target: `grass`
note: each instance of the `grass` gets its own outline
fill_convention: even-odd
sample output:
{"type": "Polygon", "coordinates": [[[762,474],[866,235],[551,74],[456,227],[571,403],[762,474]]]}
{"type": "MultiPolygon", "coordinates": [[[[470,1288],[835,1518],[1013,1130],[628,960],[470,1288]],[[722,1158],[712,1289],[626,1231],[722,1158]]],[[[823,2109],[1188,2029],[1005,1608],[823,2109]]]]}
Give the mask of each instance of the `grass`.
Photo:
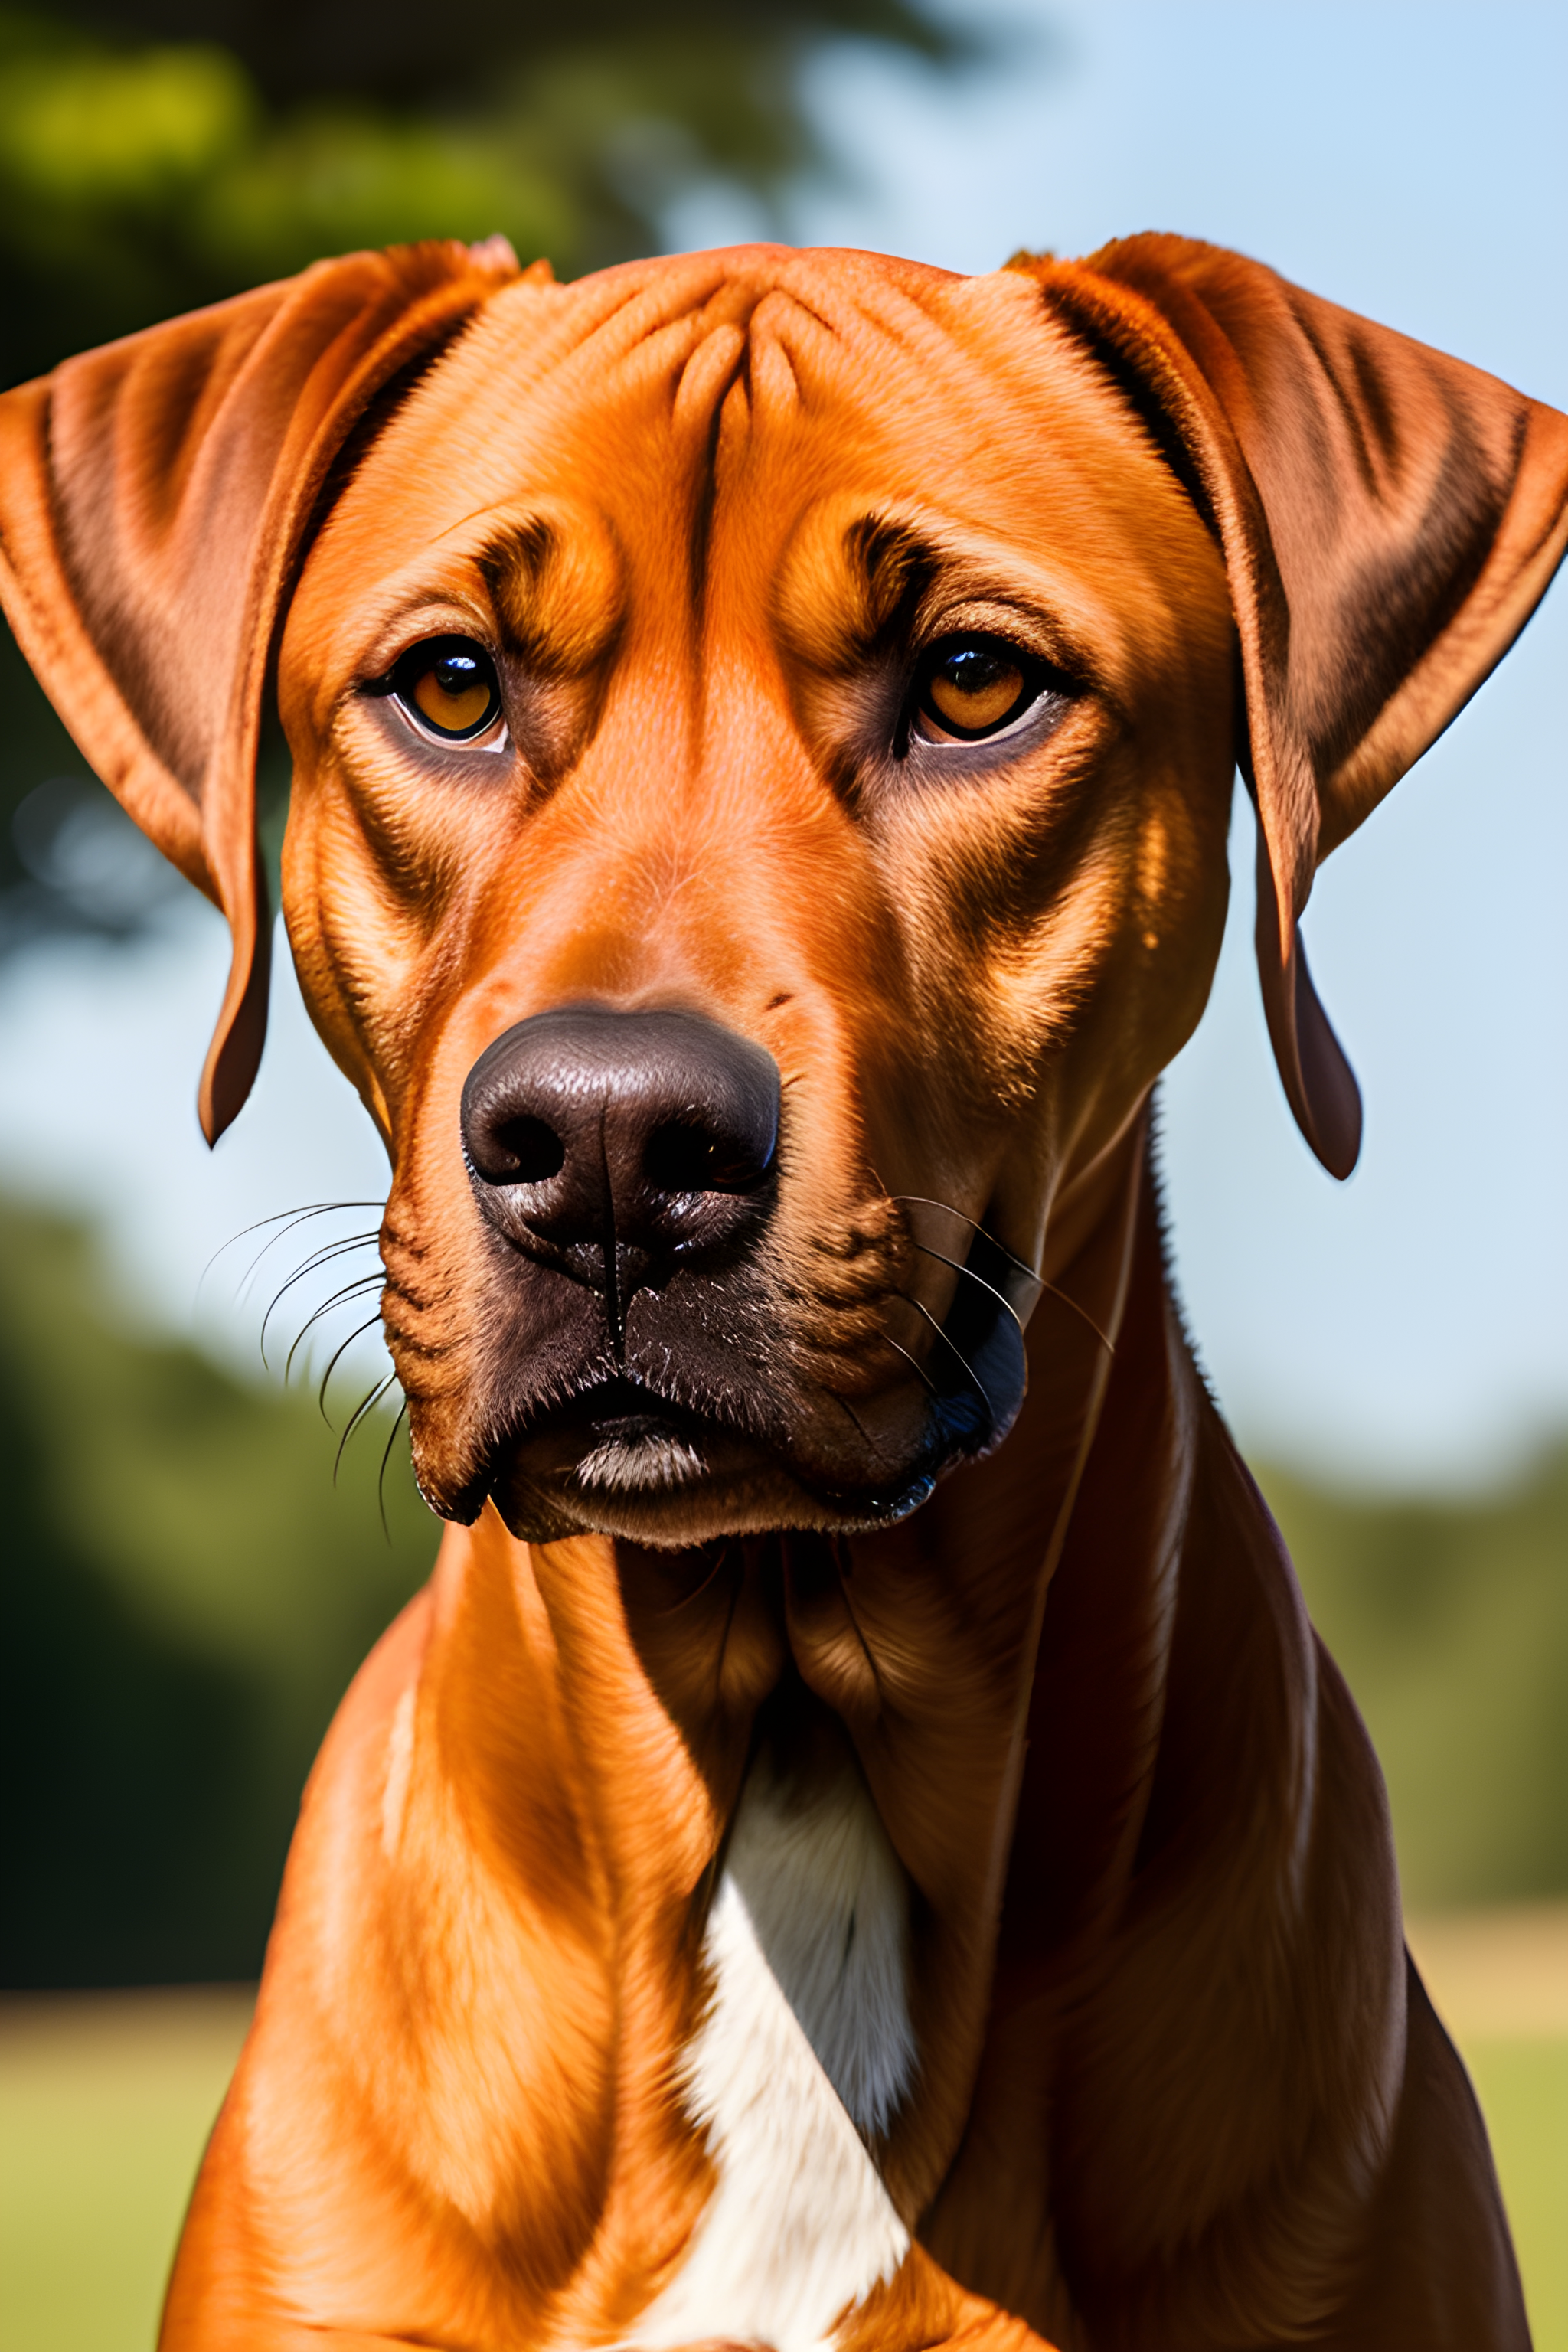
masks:
{"type": "MultiPolygon", "coordinates": [[[[220,1990],[16,2000],[0,2006],[0,2343],[19,2352],[151,2352],[166,2271],[193,2176],[245,2030],[249,2003],[243,1990],[220,1990]]],[[[1509,2015],[1507,1969],[1500,2000],[1496,1969],[1487,1972],[1471,1933],[1463,1973],[1444,1948],[1441,1930],[1414,1937],[1437,2000],[1456,2030],[1488,2116],[1530,2300],[1537,2352],[1568,2352],[1568,2032],[1499,2032],[1509,2015]],[[1467,2018],[1488,2029],[1470,2033],[1467,2018]]],[[[1517,1951],[1521,1916],[1503,1924],[1502,1945],[1517,1951]]],[[[1528,1994],[1516,2014],[1542,2018],[1528,1994]]]]}
{"type": "Polygon", "coordinates": [[[1407,1938],[1436,2005],[1466,2062],[1487,2119],[1521,2264],[1537,2352],[1568,2352],[1568,1903],[1561,1901],[1412,1919],[1407,1938]]]}
{"type": "Polygon", "coordinates": [[[1520,2258],[1536,2352],[1568,2352],[1568,2038],[1482,2039],[1465,2044],[1463,2052],[1488,2121],[1503,2193],[1520,2258]]]}
{"type": "Polygon", "coordinates": [[[155,2335],[164,2281],[196,2165],[237,2057],[251,2006],[244,1990],[63,1996],[7,2002],[0,2011],[0,2343],[19,2352],[148,2352],[155,2335]]]}

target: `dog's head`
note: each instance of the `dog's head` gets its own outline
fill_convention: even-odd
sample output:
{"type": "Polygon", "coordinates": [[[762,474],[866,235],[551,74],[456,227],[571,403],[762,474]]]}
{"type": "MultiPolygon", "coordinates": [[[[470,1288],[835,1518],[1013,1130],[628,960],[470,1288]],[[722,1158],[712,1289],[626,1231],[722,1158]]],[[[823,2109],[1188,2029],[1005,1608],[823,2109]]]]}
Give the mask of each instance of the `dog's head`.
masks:
{"type": "Polygon", "coordinates": [[[1356,1090],[1308,982],[1296,927],[1316,866],[1439,731],[1521,626],[1563,550],[1568,425],[1489,379],[1331,308],[1234,255],[1147,236],[1072,266],[1035,260],[971,281],[874,257],[760,248],[635,265],[564,288],[486,247],[357,257],[77,362],[0,403],[5,587],[18,635],[86,752],[157,841],[230,915],[237,965],[203,1089],[209,1134],[239,1107],[258,1055],[266,985],[250,790],[268,665],[294,761],[283,906],[307,1000],[389,1146],[385,1318],[426,1496],[458,1518],[491,1495],[519,1533],[596,1527],[668,1541],[766,1525],[858,1525],[907,1510],[948,1463],[995,1443],[1018,1410],[1026,1308],[1093,1223],[1118,1142],[1204,1006],[1223,927],[1230,780],[1239,754],[1260,812],[1258,964],[1285,1087],[1313,1149],[1342,1174],[1358,1146],[1356,1090]]]}

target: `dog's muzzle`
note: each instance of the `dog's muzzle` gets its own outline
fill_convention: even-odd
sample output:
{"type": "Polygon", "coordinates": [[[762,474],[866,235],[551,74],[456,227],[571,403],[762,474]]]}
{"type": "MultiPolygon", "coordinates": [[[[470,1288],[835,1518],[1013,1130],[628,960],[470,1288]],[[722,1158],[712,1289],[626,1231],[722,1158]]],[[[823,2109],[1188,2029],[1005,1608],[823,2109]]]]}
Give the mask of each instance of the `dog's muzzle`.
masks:
{"type": "Polygon", "coordinates": [[[489,1372],[474,1472],[447,1507],[467,1518],[489,1490],[513,1530],[540,1539],[637,1508],[661,1512],[668,1528],[744,1508],[761,1478],[775,1509],[796,1507],[801,1496],[854,1524],[879,1523],[915,1507],[947,1464],[998,1443],[1019,1410],[1026,1376],[1018,1284],[1037,1298],[1040,1284],[966,1218],[931,1201],[903,1200],[900,1213],[919,1261],[952,1267],[958,1281],[940,1322],[904,1287],[888,1291],[883,1315],[904,1299],[907,1339],[872,1334],[895,1380],[900,1358],[926,1392],[920,1423],[890,1452],[868,1440],[853,1411],[829,1412],[826,1444],[778,1350],[779,1312],[768,1291],[762,1248],[779,1192],[780,1072],[763,1046],[696,1013],[580,1004],[540,1013],[507,1030],[477,1060],[463,1088],[460,1132],[473,1197],[499,1253],[483,1320],[489,1372]],[[847,1449],[840,1420],[861,1440],[847,1449]]]}

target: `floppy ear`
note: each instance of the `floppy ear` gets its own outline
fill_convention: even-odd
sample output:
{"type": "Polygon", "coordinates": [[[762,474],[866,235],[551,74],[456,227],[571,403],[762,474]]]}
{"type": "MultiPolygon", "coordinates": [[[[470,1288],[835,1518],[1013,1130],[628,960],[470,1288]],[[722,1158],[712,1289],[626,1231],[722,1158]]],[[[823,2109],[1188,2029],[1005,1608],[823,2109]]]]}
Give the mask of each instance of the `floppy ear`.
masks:
{"type": "Polygon", "coordinates": [[[1077,265],[1020,257],[1050,304],[1115,376],[1216,530],[1226,562],[1241,651],[1248,737],[1241,760],[1260,818],[1257,946],[1266,1014],[1285,1090],[1307,1141],[1331,1173],[1348,1175],[1360,1150],[1361,1105],[1355,1080],[1312,988],[1297,926],[1319,862],[1359,824],[1455,716],[1510,645],[1546,588],[1568,541],[1568,419],[1484,373],[1303,291],[1250,259],[1194,241],[1152,233],[1112,243],[1077,265]]]}
{"type": "Polygon", "coordinates": [[[499,238],[484,247],[435,242],[319,263],[298,276],[87,353],[0,398],[0,595],[22,648],[88,761],[158,846],[228,918],[234,944],[229,981],[202,1079],[198,1112],[213,1142],[242,1107],[259,1061],[266,1024],[269,932],[255,826],[255,771],[264,684],[281,614],[329,469],[370,401],[401,372],[438,349],[488,295],[519,272],[511,250],[499,238]]]}

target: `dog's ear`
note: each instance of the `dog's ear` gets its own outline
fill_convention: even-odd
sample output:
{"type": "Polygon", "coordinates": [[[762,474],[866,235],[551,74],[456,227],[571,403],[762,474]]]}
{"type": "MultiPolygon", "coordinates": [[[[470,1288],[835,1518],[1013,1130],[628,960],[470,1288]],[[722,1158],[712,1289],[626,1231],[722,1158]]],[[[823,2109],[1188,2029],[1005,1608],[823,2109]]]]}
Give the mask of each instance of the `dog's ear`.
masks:
{"type": "Polygon", "coordinates": [[[255,824],[255,771],[264,686],[283,606],[329,470],[374,397],[445,342],[489,294],[520,273],[510,248],[499,239],[481,248],[443,242],[350,256],[84,355],[0,398],[0,595],[23,650],[89,762],[165,855],[224,910],[234,938],[230,977],[200,1087],[201,1125],[213,1142],[242,1106],[258,1065],[265,1031],[269,936],[255,824]]]}
{"type": "Polygon", "coordinates": [[[1319,862],[1353,830],[1454,717],[1513,641],[1547,586],[1568,541],[1568,420],[1482,373],[1310,295],[1244,257],[1176,236],[1146,234],[1110,244],[1078,265],[1020,257],[1052,306],[1113,374],[1216,530],[1226,562],[1240,644],[1249,740],[1238,749],[1259,816],[1258,954],[1268,1023],[1286,1092],[1308,1143],[1333,1174],[1348,1175],[1359,1150],[1362,1107],[1354,1078],[1312,989],[1297,926],[1319,862]]]}

